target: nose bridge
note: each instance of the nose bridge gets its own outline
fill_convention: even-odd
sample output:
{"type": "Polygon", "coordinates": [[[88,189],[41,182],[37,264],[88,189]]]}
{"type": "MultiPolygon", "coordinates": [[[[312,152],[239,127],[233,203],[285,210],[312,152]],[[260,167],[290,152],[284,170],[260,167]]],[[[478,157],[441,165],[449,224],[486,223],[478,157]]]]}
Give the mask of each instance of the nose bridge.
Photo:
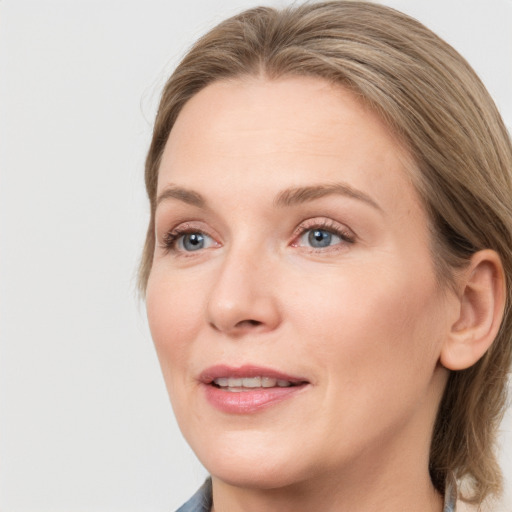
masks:
{"type": "Polygon", "coordinates": [[[279,321],[276,292],[272,280],[271,264],[268,252],[261,243],[239,241],[228,248],[217,276],[213,284],[208,303],[208,322],[216,329],[226,333],[239,334],[248,330],[269,330],[275,328],[279,321]]]}

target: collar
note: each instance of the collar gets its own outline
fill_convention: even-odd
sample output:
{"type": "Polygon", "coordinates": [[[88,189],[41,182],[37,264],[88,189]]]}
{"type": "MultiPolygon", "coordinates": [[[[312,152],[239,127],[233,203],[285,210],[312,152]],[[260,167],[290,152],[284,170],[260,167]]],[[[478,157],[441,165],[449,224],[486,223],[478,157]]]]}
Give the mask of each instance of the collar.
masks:
{"type": "Polygon", "coordinates": [[[448,473],[446,480],[445,488],[444,505],[443,512],[456,512],[456,503],[458,495],[457,484],[455,479],[452,473],[448,473]]]}

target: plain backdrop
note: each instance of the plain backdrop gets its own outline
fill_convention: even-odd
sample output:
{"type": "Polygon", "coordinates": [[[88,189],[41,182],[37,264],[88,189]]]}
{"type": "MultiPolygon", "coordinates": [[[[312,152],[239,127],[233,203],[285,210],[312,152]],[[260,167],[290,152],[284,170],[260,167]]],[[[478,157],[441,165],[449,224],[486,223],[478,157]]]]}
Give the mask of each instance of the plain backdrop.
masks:
{"type": "MultiPolygon", "coordinates": [[[[189,497],[206,475],[184,442],[174,420],[147,327],[144,306],[135,296],[135,275],[149,213],[142,181],[143,164],[159,94],[166,77],[193,41],[216,22],[257,2],[236,0],[0,0],[0,512],[172,511],[189,497]]],[[[391,0],[384,2],[417,17],[451,43],[469,60],[487,85],[510,127],[512,123],[512,0],[391,0]]],[[[508,480],[508,500],[512,494],[512,415],[507,416],[502,426],[502,461],[508,480]]],[[[287,1],[269,1],[266,5],[283,6],[287,1]]]]}

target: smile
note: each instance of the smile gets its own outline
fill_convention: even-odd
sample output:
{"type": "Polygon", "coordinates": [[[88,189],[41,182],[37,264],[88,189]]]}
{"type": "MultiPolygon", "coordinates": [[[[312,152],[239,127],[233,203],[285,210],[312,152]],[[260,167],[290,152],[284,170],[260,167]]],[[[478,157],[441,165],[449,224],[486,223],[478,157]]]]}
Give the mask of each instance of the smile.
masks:
{"type": "Polygon", "coordinates": [[[203,371],[199,378],[207,400],[213,407],[222,412],[232,414],[249,414],[291,398],[307,387],[309,382],[302,378],[290,376],[276,371],[259,367],[247,366],[236,368],[224,366],[216,366],[203,371]]]}
{"type": "Polygon", "coordinates": [[[231,377],[221,377],[213,380],[214,385],[224,390],[234,392],[245,392],[259,388],[288,387],[297,385],[286,379],[279,379],[271,377],[247,377],[243,378],[231,377]]]}

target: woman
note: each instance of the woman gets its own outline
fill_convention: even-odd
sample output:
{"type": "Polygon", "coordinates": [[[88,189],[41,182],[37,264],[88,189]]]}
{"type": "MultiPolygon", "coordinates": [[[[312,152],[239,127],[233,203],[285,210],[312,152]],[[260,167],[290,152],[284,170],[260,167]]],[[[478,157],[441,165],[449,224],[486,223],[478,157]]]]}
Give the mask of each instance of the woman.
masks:
{"type": "Polygon", "coordinates": [[[164,90],[146,163],[146,184],[152,210],[140,274],[141,288],[146,295],[148,319],[173,407],[183,434],[212,477],[182,510],[455,511],[458,480],[460,498],[474,505],[500,493],[501,478],[493,449],[497,426],[502,415],[511,354],[512,198],[512,151],[509,137],[488,93],[465,61],[449,46],[417,22],[389,8],[362,2],[334,1],[284,9],[254,8],[222,23],[197,42],[172,75],[164,90]]]}

